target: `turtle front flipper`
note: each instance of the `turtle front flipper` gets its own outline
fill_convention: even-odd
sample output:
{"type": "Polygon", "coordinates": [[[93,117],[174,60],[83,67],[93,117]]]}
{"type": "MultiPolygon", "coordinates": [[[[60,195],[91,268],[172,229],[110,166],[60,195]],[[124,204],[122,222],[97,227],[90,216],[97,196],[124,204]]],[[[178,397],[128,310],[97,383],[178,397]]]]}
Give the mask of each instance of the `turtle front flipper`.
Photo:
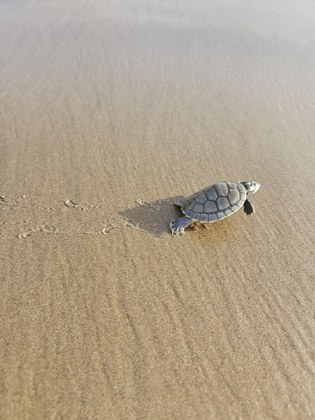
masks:
{"type": "Polygon", "coordinates": [[[247,199],[246,199],[244,203],[244,210],[247,215],[250,215],[254,213],[255,211],[255,210],[251,202],[247,199]]]}
{"type": "Polygon", "coordinates": [[[181,217],[183,218],[178,218],[171,221],[170,224],[170,228],[173,235],[178,235],[183,233],[186,227],[187,227],[194,222],[193,221],[191,218],[187,217],[181,217]]]}

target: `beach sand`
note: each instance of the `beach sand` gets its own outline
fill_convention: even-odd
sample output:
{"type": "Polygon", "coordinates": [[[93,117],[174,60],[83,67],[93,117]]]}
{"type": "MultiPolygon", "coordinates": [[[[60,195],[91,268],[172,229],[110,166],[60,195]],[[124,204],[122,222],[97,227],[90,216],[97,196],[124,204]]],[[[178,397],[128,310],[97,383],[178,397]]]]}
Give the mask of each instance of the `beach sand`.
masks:
{"type": "Polygon", "coordinates": [[[314,311],[315,103],[315,10],[309,1],[190,1],[54,0],[4,0],[0,2],[0,159],[0,262],[1,266],[0,337],[0,419],[315,419],[314,311]],[[190,194],[221,180],[253,180],[263,185],[252,200],[257,212],[249,218],[243,211],[207,229],[198,227],[175,239],[169,232],[169,221],[180,213],[173,205],[174,197],[190,194]]]}

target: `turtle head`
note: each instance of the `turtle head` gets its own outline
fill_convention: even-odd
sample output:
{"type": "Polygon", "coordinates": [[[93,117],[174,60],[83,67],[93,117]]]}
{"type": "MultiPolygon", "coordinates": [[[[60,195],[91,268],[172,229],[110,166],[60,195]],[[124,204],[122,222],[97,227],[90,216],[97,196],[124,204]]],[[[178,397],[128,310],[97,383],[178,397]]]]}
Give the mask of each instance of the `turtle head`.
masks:
{"type": "Polygon", "coordinates": [[[245,182],[241,182],[241,183],[244,187],[246,191],[247,195],[250,194],[256,193],[259,190],[260,186],[261,185],[253,181],[243,181],[245,182]]]}

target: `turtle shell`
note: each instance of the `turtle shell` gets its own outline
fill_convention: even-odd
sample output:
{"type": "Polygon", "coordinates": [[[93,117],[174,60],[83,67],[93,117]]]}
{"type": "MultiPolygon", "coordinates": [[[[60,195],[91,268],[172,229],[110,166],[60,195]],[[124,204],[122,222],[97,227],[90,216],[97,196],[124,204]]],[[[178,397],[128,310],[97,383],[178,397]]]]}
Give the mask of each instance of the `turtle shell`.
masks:
{"type": "Polygon", "coordinates": [[[243,205],[246,199],[246,192],[244,187],[242,184],[235,182],[220,182],[204,189],[183,201],[181,207],[184,214],[196,221],[199,221],[204,223],[213,222],[223,219],[231,215],[240,209],[243,205]]]}

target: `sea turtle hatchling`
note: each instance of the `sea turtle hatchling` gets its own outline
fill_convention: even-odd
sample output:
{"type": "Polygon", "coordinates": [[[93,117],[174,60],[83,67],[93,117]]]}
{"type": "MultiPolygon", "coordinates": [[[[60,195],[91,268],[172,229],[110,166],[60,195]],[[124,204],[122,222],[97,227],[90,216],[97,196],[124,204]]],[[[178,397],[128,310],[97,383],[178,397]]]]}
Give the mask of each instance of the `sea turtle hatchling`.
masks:
{"type": "Polygon", "coordinates": [[[243,182],[220,182],[210,186],[198,192],[187,198],[181,198],[175,201],[175,204],[180,207],[185,216],[171,221],[170,228],[173,235],[177,235],[183,233],[185,228],[197,221],[203,223],[210,223],[218,221],[231,215],[239,210],[243,206],[246,214],[250,215],[254,212],[254,208],[248,199],[248,195],[257,192],[261,185],[251,181],[245,181],[243,182]]]}

